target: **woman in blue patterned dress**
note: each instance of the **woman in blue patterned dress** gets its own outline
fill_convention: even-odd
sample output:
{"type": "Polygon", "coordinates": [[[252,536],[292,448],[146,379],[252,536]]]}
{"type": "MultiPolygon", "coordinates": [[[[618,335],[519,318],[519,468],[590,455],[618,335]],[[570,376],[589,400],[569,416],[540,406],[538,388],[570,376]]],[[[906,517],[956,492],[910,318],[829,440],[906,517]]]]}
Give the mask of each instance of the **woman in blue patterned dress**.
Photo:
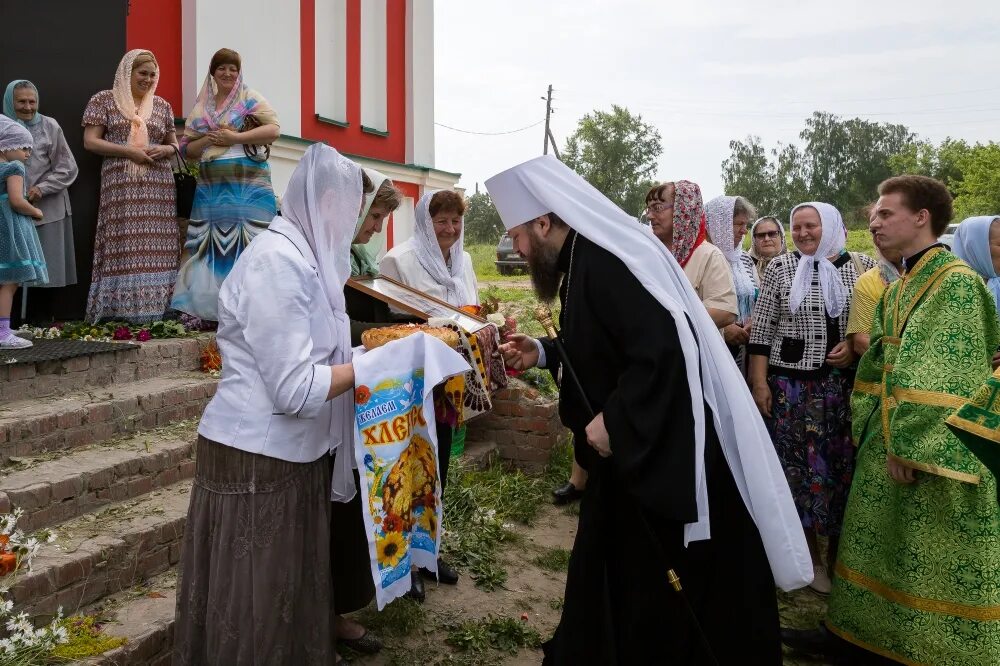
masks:
{"type": "Polygon", "coordinates": [[[171,306],[175,310],[204,321],[218,321],[218,290],[240,254],[258,233],[266,229],[277,212],[270,174],[263,147],[274,142],[280,134],[277,116],[266,99],[243,82],[240,55],[229,49],[221,49],[212,58],[209,71],[194,108],[186,121],[181,147],[188,159],[200,159],[199,179],[187,233],[184,251],[171,306]]]}

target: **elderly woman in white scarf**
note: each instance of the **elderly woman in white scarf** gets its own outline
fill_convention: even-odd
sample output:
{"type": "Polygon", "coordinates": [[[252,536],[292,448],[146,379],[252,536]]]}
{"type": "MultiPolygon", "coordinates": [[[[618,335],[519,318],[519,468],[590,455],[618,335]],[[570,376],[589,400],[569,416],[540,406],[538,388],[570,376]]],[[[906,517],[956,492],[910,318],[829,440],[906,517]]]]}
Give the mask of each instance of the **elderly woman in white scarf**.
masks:
{"type": "MultiPolygon", "coordinates": [[[[985,281],[1000,309],[1000,216],[988,215],[967,218],[960,223],[956,231],[953,243],[953,252],[977,272],[985,281]]],[[[1000,367],[1000,350],[993,357],[992,364],[994,369],[1000,367]]]]}
{"type": "Polygon", "coordinates": [[[742,196],[720,196],[709,201],[705,207],[707,227],[710,241],[725,255],[733,279],[739,312],[736,322],[723,328],[722,333],[726,343],[732,351],[742,372],[746,373],[746,345],[749,341],[751,326],[751,317],[759,286],[754,259],[741,248],[749,222],[756,214],[754,207],[742,196]]]}
{"type": "Polygon", "coordinates": [[[347,502],[356,494],[350,454],[355,429],[352,391],[354,382],[349,325],[343,290],[350,273],[350,247],[364,192],[372,186],[359,167],[326,145],[315,144],[307,150],[290,178],[281,212],[240,256],[220,291],[218,341],[223,360],[222,380],[199,425],[198,454],[182,556],[183,570],[178,589],[174,663],[253,665],[265,663],[335,663],[334,605],[331,569],[331,454],[344,450],[333,465],[333,500],[347,502]]]}
{"type": "Polygon", "coordinates": [[[853,368],[856,358],[845,335],[853,289],[860,275],[876,265],[869,256],[845,252],[846,232],[839,211],[828,203],[807,202],[792,209],[791,234],[797,251],[774,258],[767,271],[753,313],[753,326],[748,347],[752,393],[768,427],[787,476],[813,558],[815,578],[810,587],[822,594],[830,593],[831,581],[817,546],[817,535],[829,536],[828,565],[833,565],[853,472],[854,448],[852,442],[849,398],[853,383],[853,368]]]}
{"type": "Polygon", "coordinates": [[[447,302],[456,307],[479,304],[478,288],[470,254],[464,251],[464,223],[465,201],[458,193],[448,190],[425,193],[416,206],[414,237],[391,250],[379,262],[379,269],[382,274],[400,281],[417,290],[447,302]]]}

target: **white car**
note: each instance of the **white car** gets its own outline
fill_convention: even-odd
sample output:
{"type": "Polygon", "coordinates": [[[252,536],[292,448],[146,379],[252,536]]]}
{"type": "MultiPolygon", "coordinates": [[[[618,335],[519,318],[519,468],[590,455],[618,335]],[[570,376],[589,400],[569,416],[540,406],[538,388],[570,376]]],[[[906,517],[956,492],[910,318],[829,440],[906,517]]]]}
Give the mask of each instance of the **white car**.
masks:
{"type": "Polygon", "coordinates": [[[958,229],[959,223],[953,223],[948,225],[944,233],[938,238],[939,242],[943,243],[949,247],[949,249],[953,247],[955,233],[958,229]]]}

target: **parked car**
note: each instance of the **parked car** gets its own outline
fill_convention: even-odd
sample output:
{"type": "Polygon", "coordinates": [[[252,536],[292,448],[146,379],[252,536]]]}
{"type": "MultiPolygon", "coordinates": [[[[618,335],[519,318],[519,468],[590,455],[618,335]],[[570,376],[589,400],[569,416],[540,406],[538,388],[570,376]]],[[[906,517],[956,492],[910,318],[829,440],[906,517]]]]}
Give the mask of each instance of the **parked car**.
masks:
{"type": "Polygon", "coordinates": [[[954,244],[954,237],[959,225],[958,223],[953,223],[948,225],[944,233],[940,236],[938,240],[950,248],[952,248],[954,244]]]}
{"type": "Polygon", "coordinates": [[[521,254],[514,249],[512,240],[508,234],[504,234],[497,245],[496,252],[496,260],[495,264],[498,272],[502,275],[507,275],[527,270],[527,261],[523,258],[521,254]]]}

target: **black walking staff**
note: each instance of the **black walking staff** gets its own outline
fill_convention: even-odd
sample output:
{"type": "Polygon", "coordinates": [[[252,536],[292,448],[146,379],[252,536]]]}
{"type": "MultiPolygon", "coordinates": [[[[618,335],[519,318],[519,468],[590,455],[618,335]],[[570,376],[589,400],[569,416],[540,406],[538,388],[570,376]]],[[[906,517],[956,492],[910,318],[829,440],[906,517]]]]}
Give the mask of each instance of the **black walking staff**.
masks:
{"type": "MultiPolygon", "coordinates": [[[[564,372],[569,378],[582,401],[590,420],[594,419],[596,415],[576,373],[554,325],[551,310],[545,304],[539,304],[535,309],[535,317],[542,326],[549,341],[552,342],[559,356],[564,372]]],[[[702,644],[706,655],[711,663],[718,666],[718,662],[694,610],[683,589],[679,576],[673,568],[667,568],[667,577],[672,589],[679,595],[702,644]]],[[[661,560],[666,561],[660,544],[641,511],[636,511],[652,542],[660,552],[661,560]]]]}

